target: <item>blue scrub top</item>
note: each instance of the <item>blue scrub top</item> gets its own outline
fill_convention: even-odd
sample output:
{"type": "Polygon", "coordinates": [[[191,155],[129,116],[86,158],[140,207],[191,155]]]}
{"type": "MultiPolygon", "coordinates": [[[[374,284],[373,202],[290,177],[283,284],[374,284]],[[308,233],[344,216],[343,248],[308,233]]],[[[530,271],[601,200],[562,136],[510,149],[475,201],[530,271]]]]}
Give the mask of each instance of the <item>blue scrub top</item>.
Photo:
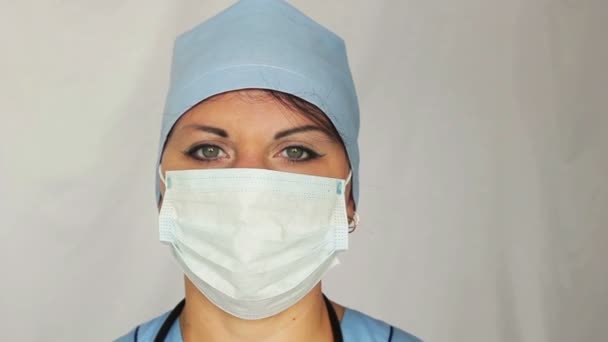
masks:
{"type": "MultiPolygon", "coordinates": [[[[345,312],[340,324],[345,342],[422,342],[418,338],[400,329],[366,315],[358,311],[346,308],[345,312]]],[[[126,335],[119,338],[116,342],[153,342],[158,331],[169,314],[169,311],[167,313],[140,325],[126,335]]],[[[183,342],[178,318],[171,328],[166,338],[165,342],[183,342]]]]}

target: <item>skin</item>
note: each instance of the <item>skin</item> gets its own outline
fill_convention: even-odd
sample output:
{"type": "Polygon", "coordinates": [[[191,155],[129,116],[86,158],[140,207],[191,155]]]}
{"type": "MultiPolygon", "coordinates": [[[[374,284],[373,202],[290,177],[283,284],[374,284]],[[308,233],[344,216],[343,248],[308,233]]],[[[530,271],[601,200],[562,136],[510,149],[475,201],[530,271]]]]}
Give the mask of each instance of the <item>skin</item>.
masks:
{"type": "MultiPolygon", "coordinates": [[[[191,109],[178,120],[164,150],[161,166],[163,171],[168,170],[219,168],[258,168],[344,179],[348,176],[349,164],[345,149],[340,141],[321,131],[321,127],[301,113],[295,112],[259,90],[250,89],[221,94],[200,103],[191,109]],[[303,127],[309,128],[292,134],[287,134],[291,130],[303,127]]],[[[269,341],[333,341],[330,322],[323,300],[320,283],[301,300],[286,310],[272,317],[259,320],[243,320],[226,313],[207,300],[185,276],[186,305],[180,317],[180,325],[184,341],[269,341]]],[[[355,210],[350,183],[346,190],[348,214],[351,218],[355,210]]],[[[344,307],[332,302],[340,320],[344,313],[344,307]]],[[[164,194],[164,186],[161,182],[161,193],[164,194]]]]}

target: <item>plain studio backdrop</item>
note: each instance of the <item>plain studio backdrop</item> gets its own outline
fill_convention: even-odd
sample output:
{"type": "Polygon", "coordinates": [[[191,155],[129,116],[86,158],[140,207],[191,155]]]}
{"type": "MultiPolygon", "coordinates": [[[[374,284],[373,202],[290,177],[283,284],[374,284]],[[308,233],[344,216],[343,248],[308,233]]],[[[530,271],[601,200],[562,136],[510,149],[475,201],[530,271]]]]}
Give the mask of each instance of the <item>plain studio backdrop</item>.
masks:
{"type": "MultiPolygon", "coordinates": [[[[343,263],[328,274],[323,285],[330,298],[406,329],[429,341],[608,341],[608,64],[608,0],[396,0],[392,1],[298,0],[293,4],[345,38],[362,108],[361,225],[351,237],[351,250],[340,258],[343,263]]],[[[167,89],[173,37],[234,3],[230,1],[158,0],[86,0],[4,1],[0,6],[0,90],[1,136],[0,328],[3,341],[110,341],[142,322],[172,308],[183,296],[183,280],[167,246],[158,242],[154,189],[155,163],[161,114],[167,89]]]]}

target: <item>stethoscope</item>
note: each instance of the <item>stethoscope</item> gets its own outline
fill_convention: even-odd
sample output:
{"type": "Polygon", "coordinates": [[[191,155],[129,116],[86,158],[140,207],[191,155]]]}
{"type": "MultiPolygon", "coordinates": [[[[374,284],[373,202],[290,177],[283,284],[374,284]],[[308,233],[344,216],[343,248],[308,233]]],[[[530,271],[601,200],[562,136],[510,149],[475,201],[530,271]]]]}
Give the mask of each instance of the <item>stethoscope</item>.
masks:
{"type": "MultiPolygon", "coordinates": [[[[170,330],[183,310],[185,303],[185,299],[183,299],[170,313],[164,321],[155,338],[153,342],[164,342],[170,330]]],[[[337,315],[331,303],[324,294],[324,300],[329,316],[332,330],[332,334],[335,342],[343,342],[343,338],[339,320],[337,315]]]]}

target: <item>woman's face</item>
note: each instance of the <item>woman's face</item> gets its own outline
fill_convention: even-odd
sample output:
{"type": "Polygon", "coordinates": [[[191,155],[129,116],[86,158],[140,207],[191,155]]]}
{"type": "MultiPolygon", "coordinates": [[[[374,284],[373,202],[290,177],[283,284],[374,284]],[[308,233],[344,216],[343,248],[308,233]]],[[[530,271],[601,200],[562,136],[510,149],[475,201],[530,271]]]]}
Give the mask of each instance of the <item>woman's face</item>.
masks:
{"type": "MultiPolygon", "coordinates": [[[[341,142],[307,116],[288,108],[268,94],[258,90],[244,90],[218,95],[195,106],[182,116],[176,123],[166,144],[162,159],[162,171],[213,168],[258,168],[335,178],[346,179],[350,170],[347,156],[341,142]]],[[[348,216],[352,217],[354,206],[350,183],[347,189],[348,216]]],[[[161,182],[161,193],[164,193],[164,186],[161,182]]]]}

